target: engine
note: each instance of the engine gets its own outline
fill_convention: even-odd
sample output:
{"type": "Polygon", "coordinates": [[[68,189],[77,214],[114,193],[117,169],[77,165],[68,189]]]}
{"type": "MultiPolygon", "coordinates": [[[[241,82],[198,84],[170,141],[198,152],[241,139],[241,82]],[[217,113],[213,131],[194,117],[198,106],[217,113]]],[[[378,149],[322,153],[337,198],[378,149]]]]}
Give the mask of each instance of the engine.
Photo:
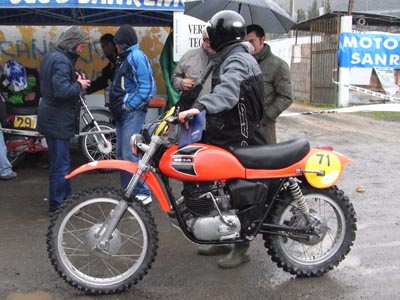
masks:
{"type": "Polygon", "coordinates": [[[235,210],[231,210],[230,197],[224,190],[220,182],[203,182],[201,183],[185,183],[184,189],[182,193],[184,199],[183,201],[185,208],[186,223],[193,233],[196,238],[200,240],[224,240],[239,237],[239,234],[241,226],[235,210]]]}

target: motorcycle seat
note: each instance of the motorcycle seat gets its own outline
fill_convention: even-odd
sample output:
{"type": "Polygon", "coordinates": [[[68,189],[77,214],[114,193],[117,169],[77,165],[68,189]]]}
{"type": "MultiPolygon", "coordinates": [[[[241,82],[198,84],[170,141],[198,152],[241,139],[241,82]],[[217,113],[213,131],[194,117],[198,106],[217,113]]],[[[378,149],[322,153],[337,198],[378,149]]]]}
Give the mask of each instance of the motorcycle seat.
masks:
{"type": "Polygon", "coordinates": [[[300,138],[281,143],[270,145],[262,145],[243,147],[229,147],[229,149],[239,160],[245,168],[254,169],[279,169],[287,167],[304,158],[310,150],[309,142],[304,138],[300,138]]]}
{"type": "Polygon", "coordinates": [[[16,115],[37,115],[37,106],[16,105],[14,105],[10,103],[6,103],[7,114],[16,115]]]}

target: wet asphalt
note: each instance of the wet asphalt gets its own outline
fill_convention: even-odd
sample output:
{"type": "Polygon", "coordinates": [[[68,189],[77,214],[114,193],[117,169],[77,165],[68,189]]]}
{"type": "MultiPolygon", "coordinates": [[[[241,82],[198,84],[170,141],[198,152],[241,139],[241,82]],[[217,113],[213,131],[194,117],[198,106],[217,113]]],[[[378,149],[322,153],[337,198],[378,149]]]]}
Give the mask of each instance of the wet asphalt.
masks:
{"type": "MultiPolygon", "coordinates": [[[[345,169],[341,180],[338,184],[350,198],[357,212],[358,226],[356,241],[350,253],[340,265],[320,278],[298,279],[278,268],[267,255],[261,237],[252,242],[250,252],[252,261],[235,269],[223,270],[218,268],[216,261],[219,257],[204,257],[197,255],[195,246],[170,224],[169,219],[154,202],[151,209],[156,221],[160,241],[156,260],[148,274],[132,288],[121,294],[102,296],[85,295],[71,287],[61,279],[51,266],[46,247],[46,236],[49,219],[47,211],[47,170],[38,168],[30,162],[25,162],[17,169],[18,177],[14,180],[0,182],[0,300],[4,300],[123,299],[286,299],[347,299],[351,300],[398,299],[400,294],[400,203],[398,195],[400,172],[400,122],[378,121],[366,117],[347,114],[279,118],[278,124],[278,137],[281,141],[306,135],[312,145],[333,144],[336,150],[350,156],[354,162],[345,169]]],[[[72,182],[74,190],[96,185],[118,186],[118,173],[103,174],[94,172],[75,177],[72,182]]],[[[72,146],[73,168],[84,162],[78,150],[72,146]]],[[[294,106],[292,110],[301,110],[305,108],[294,106]]]]}

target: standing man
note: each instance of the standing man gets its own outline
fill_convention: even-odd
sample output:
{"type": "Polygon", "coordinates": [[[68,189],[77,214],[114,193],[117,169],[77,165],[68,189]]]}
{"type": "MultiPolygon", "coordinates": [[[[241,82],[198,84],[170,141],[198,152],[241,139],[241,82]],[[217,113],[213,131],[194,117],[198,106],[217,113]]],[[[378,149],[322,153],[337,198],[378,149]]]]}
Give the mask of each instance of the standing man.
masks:
{"type": "MultiPolygon", "coordinates": [[[[261,145],[266,143],[262,126],[263,108],[263,87],[262,74],[258,63],[250,53],[248,47],[242,43],[246,33],[245,22],[241,15],[233,11],[227,10],[216,13],[211,19],[206,29],[210,40],[211,48],[217,52],[214,59],[216,66],[212,78],[212,89],[210,93],[199,98],[191,109],[180,112],[179,118],[182,123],[188,114],[196,115],[206,109],[206,129],[204,133],[202,142],[222,147],[227,149],[231,146],[261,145]]],[[[227,253],[229,254],[217,261],[220,268],[233,268],[249,261],[251,257],[248,255],[249,241],[229,247],[225,245],[199,248],[199,254],[208,255],[227,253]]]]}
{"type": "Polygon", "coordinates": [[[264,88],[264,99],[265,103],[264,108],[264,123],[266,130],[267,144],[276,144],[276,120],[280,114],[290,106],[293,102],[292,97],[290,73],[289,67],[285,61],[272,53],[269,45],[265,43],[265,34],[263,28],[258,25],[247,25],[247,30],[246,41],[250,42],[253,46],[255,50],[253,54],[259,64],[263,74],[264,88]]]}
{"type": "MultiPolygon", "coordinates": [[[[101,75],[96,78],[95,80],[91,82],[90,86],[87,88],[86,93],[91,94],[102,89],[108,88],[111,84],[115,71],[117,63],[117,58],[118,52],[114,41],[114,37],[111,33],[106,33],[100,37],[100,42],[102,50],[104,54],[109,61],[107,65],[102,69],[101,75]]],[[[108,99],[105,99],[107,105],[108,103],[108,99]]]]}
{"type": "MultiPolygon", "coordinates": [[[[140,50],[137,35],[133,28],[130,25],[126,24],[120,27],[115,34],[114,39],[118,52],[119,63],[117,67],[110,92],[110,109],[116,122],[116,132],[117,140],[116,149],[118,159],[130,161],[134,162],[138,162],[139,158],[133,154],[130,148],[130,139],[132,135],[140,132],[144,124],[149,101],[156,94],[156,85],[151,64],[146,55],[140,50]]],[[[148,187],[143,183],[135,188],[136,197],[146,205],[152,201],[148,187]]],[[[121,171],[120,176],[121,188],[126,188],[132,176],[129,172],[121,171]]]]}
{"type": "MultiPolygon", "coordinates": [[[[208,66],[210,61],[210,56],[216,52],[210,47],[210,41],[206,30],[203,30],[202,35],[203,41],[201,47],[196,49],[192,49],[188,51],[182,56],[173,73],[171,80],[173,86],[175,90],[183,92],[183,91],[187,91],[202,80],[205,75],[208,66]]],[[[210,92],[211,88],[211,76],[209,76],[205,82],[203,88],[200,92],[198,97],[210,92]]]]}
{"type": "Polygon", "coordinates": [[[90,84],[91,82],[75,71],[75,64],[89,39],[83,30],[76,26],[71,26],[64,31],[59,38],[55,47],[50,52],[46,53],[41,62],[40,68],[42,100],[39,105],[38,110],[38,119],[37,130],[45,136],[48,147],[48,153],[50,166],[49,173],[49,213],[54,212],[57,208],[72,192],[71,182],[63,177],[70,172],[71,158],[69,148],[69,139],[75,135],[77,123],[76,121],[80,110],[79,96],[90,84]]]}

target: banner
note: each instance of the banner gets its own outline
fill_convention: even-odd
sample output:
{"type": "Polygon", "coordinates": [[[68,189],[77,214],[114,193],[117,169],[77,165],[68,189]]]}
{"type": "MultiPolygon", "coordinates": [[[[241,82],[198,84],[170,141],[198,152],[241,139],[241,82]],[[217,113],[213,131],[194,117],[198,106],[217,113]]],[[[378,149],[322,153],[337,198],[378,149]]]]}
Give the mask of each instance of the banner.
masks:
{"type": "Polygon", "coordinates": [[[186,52],[191,49],[195,49],[201,47],[202,41],[202,32],[205,27],[206,22],[190,16],[186,15],[182,12],[174,12],[174,16],[173,31],[174,35],[173,39],[174,45],[174,49],[173,58],[175,62],[179,61],[182,56],[186,52]]]}
{"type": "MultiPolygon", "coordinates": [[[[0,26],[0,75],[7,60],[16,60],[28,67],[38,69],[43,56],[47,52],[55,45],[59,36],[66,30],[67,26],[0,26]]],[[[117,26],[80,26],[86,32],[90,39],[79,58],[75,66],[79,70],[85,73],[91,81],[98,77],[103,69],[109,61],[103,53],[99,39],[103,34],[108,33],[114,34],[118,28],[117,26]]],[[[159,57],[163,48],[165,40],[169,34],[170,28],[166,27],[134,27],[138,36],[140,47],[151,60],[155,77],[157,84],[157,93],[165,93],[165,87],[159,62],[159,57]]]]}
{"type": "Polygon", "coordinates": [[[400,69],[400,35],[396,34],[365,34],[345,33],[341,33],[339,46],[338,57],[340,67],[349,68],[357,67],[358,68],[370,68],[379,67],[400,69]]]}
{"type": "Polygon", "coordinates": [[[50,8],[64,8],[68,7],[81,8],[99,8],[104,9],[108,8],[113,9],[133,9],[148,10],[183,11],[184,7],[183,0],[0,0],[0,7],[5,8],[50,8]]]}

